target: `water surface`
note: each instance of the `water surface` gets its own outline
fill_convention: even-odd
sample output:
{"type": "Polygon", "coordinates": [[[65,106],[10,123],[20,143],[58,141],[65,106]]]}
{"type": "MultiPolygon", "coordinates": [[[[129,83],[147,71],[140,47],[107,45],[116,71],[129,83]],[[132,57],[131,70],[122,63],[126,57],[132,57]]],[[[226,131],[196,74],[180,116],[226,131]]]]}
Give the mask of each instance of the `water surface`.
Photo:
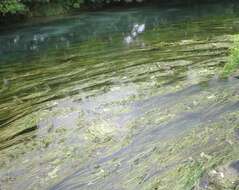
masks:
{"type": "Polygon", "coordinates": [[[0,33],[0,177],[0,189],[113,189],[117,190],[126,189],[206,189],[218,186],[223,189],[235,189],[238,173],[229,175],[226,165],[238,160],[238,143],[239,85],[238,78],[220,79],[219,75],[228,58],[229,50],[233,43],[233,38],[239,30],[238,4],[225,3],[190,6],[150,7],[89,13],[63,18],[55,18],[43,21],[35,20],[0,33]]]}

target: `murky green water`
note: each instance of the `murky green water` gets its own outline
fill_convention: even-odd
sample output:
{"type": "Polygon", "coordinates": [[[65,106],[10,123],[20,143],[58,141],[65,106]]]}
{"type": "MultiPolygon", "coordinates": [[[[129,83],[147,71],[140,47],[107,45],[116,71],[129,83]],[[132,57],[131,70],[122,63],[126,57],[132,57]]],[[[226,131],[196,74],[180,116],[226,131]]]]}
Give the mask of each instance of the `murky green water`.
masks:
{"type": "Polygon", "coordinates": [[[239,151],[238,147],[239,139],[239,80],[235,77],[220,79],[219,75],[228,57],[229,49],[233,43],[232,37],[239,32],[239,4],[224,3],[226,4],[198,5],[190,7],[152,7],[91,13],[71,17],[47,20],[30,21],[23,27],[16,27],[0,33],[0,189],[30,190],[35,189],[97,189],[101,190],[146,189],[179,190],[194,189],[239,189],[239,151]]]}

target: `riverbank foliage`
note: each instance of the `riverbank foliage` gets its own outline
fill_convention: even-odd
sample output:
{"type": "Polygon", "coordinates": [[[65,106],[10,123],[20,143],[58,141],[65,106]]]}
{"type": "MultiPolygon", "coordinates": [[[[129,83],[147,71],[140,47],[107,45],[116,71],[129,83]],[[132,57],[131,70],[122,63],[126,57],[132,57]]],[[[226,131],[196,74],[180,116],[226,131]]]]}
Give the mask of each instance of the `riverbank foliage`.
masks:
{"type": "Polygon", "coordinates": [[[235,73],[236,73],[235,76],[236,74],[237,76],[237,72],[239,69],[239,36],[237,35],[234,39],[234,44],[231,49],[230,52],[229,60],[228,60],[227,64],[225,64],[223,71],[223,77],[226,77],[231,75],[235,73]]]}
{"type": "Polygon", "coordinates": [[[36,1],[32,0],[4,0],[0,2],[0,13],[1,15],[12,14],[25,14],[34,7],[40,5],[48,4],[52,3],[57,4],[61,4],[63,7],[68,8],[72,7],[74,8],[78,8],[83,1],[83,0],[43,0],[36,1]]]}
{"type": "Polygon", "coordinates": [[[94,9],[98,9],[103,7],[119,5],[130,5],[146,3],[161,3],[159,4],[168,3],[190,3],[188,4],[197,3],[206,3],[210,2],[227,1],[225,0],[159,0],[161,1],[155,0],[0,0],[0,17],[11,17],[15,18],[15,15],[31,16],[47,16],[63,14],[81,8],[94,9]]]}
{"type": "Polygon", "coordinates": [[[2,0],[0,3],[0,15],[2,16],[6,15],[19,14],[24,14],[24,15],[28,13],[32,10],[36,11],[35,10],[36,7],[44,6],[48,6],[49,5],[53,7],[57,6],[61,6],[64,10],[80,8],[81,5],[94,6],[112,3],[119,2],[117,3],[123,2],[127,3],[134,2],[141,2],[144,0],[37,0],[39,1],[31,0],[2,0]]]}

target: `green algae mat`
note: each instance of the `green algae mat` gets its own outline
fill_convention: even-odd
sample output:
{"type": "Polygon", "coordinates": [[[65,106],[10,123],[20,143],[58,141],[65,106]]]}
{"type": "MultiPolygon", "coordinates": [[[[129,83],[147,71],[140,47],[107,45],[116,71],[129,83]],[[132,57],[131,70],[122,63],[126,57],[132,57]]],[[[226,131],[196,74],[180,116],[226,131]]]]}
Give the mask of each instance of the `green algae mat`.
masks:
{"type": "Polygon", "coordinates": [[[142,8],[89,13],[65,18],[53,18],[46,20],[35,20],[0,33],[0,185],[0,190],[40,190],[44,189],[57,190],[79,189],[88,190],[208,190],[239,190],[239,79],[236,70],[229,65],[236,54],[238,45],[237,36],[239,29],[238,4],[225,3],[185,7],[142,8]],[[233,70],[232,74],[225,69],[233,70]]]}

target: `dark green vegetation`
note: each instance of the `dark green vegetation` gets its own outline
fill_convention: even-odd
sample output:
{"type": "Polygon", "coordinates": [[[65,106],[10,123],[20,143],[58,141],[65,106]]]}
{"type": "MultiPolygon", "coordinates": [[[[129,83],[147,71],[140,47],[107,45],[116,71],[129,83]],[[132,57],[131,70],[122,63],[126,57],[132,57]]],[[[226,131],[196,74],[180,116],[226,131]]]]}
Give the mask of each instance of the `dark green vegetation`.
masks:
{"type": "Polygon", "coordinates": [[[54,20],[40,20],[39,23],[32,22],[0,34],[0,190],[14,189],[21,190],[43,189],[62,190],[76,189],[89,190],[99,189],[104,190],[120,189],[131,190],[238,190],[239,180],[239,79],[233,75],[228,79],[219,77],[228,66],[224,64],[236,63],[237,36],[239,32],[238,21],[238,4],[225,3],[191,7],[137,8],[120,11],[93,12],[54,20]]]}
{"type": "Polygon", "coordinates": [[[98,8],[108,6],[116,5],[120,5],[139,4],[152,2],[157,3],[163,4],[168,3],[190,3],[192,4],[196,2],[217,2],[221,0],[159,0],[161,1],[153,0],[1,0],[0,3],[0,19],[2,15],[3,16],[8,16],[15,15],[15,17],[20,14],[20,15],[37,16],[44,16],[57,15],[73,11],[73,10],[78,9],[82,6],[90,8],[98,8]]]}
{"type": "Polygon", "coordinates": [[[69,9],[74,9],[79,8],[82,3],[86,3],[86,1],[82,0],[50,0],[52,1],[46,0],[41,0],[37,1],[33,0],[2,0],[0,3],[0,16],[7,16],[14,15],[16,16],[20,14],[23,15],[29,15],[36,14],[34,15],[40,14],[40,16],[49,15],[54,15],[61,14],[65,12],[69,11],[69,9]]]}
{"type": "MultiPolygon", "coordinates": [[[[65,0],[37,0],[39,1],[33,0],[1,0],[0,5],[0,14],[4,15],[7,14],[26,14],[33,9],[36,11],[37,8],[45,8],[49,7],[47,10],[52,11],[56,10],[56,7],[60,7],[64,10],[61,11],[66,11],[69,9],[74,9],[79,8],[82,4],[92,6],[96,6],[102,4],[106,4],[114,2],[120,2],[120,0],[115,1],[115,0],[65,0]],[[50,7],[53,7],[52,10],[50,7]]],[[[132,2],[130,1],[124,0],[126,1],[124,2],[132,2]]],[[[51,12],[50,11],[49,15],[54,13],[51,12]]],[[[138,1],[141,2],[141,1],[142,0],[138,1]]]]}

